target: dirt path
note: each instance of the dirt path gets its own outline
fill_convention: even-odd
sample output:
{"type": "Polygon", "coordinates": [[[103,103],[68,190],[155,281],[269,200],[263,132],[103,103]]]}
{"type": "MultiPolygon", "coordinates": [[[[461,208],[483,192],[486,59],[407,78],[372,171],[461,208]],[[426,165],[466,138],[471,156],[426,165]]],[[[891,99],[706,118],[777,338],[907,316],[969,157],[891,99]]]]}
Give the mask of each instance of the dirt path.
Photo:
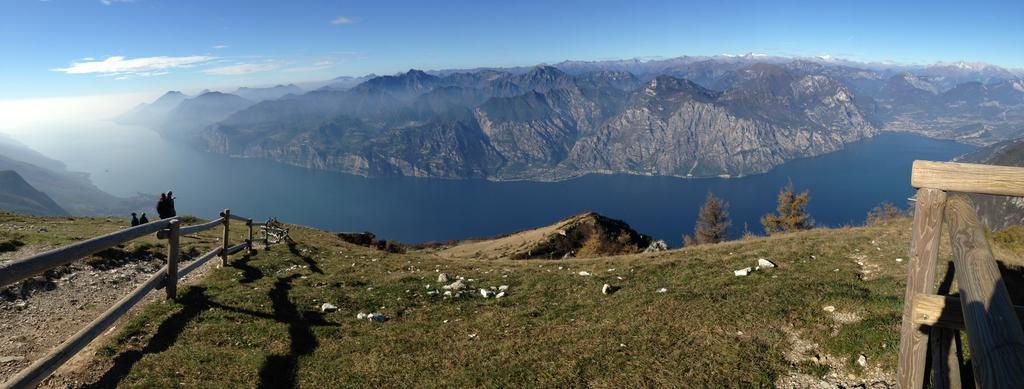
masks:
{"type": "MultiPolygon", "coordinates": [[[[7,380],[74,334],[162,268],[166,264],[165,246],[135,241],[47,272],[0,291],[0,353],[0,383],[7,380]]],[[[104,334],[76,356],[44,383],[43,387],[62,387],[75,386],[77,374],[70,374],[92,357],[105,338],[114,333],[133,312],[129,313],[104,334]]],[[[52,248],[40,245],[22,247],[14,252],[2,253],[0,263],[36,254],[52,248]]],[[[215,244],[213,240],[207,238],[185,240],[186,248],[182,258],[184,262],[199,254],[198,250],[215,244]]],[[[200,278],[220,262],[213,260],[186,277],[186,283],[200,278]]],[[[157,290],[150,293],[136,308],[163,299],[163,290],[157,290]]]]}

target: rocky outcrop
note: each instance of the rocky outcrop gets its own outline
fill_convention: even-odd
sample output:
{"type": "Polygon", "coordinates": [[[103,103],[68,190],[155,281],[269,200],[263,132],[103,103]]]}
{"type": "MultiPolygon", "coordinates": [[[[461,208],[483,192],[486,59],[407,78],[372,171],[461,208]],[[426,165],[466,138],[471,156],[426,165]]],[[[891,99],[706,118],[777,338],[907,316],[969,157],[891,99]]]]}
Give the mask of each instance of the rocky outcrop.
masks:
{"type": "Polygon", "coordinates": [[[634,230],[625,222],[603,216],[593,212],[585,212],[550,225],[495,238],[457,242],[438,251],[439,256],[453,258],[500,259],[558,259],[578,257],[592,257],[625,254],[641,253],[653,244],[651,238],[634,230]]]}

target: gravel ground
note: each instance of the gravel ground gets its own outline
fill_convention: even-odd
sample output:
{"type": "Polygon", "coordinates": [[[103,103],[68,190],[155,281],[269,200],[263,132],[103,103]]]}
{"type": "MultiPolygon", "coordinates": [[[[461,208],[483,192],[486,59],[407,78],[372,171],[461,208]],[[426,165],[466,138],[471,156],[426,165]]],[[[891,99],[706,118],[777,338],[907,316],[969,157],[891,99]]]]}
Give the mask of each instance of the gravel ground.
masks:
{"type": "MultiPolygon", "coordinates": [[[[150,277],[166,264],[166,245],[136,240],[58,268],[0,290],[0,367],[0,382],[4,382],[77,332],[150,277]]],[[[74,387],[98,346],[133,313],[129,313],[43,383],[42,387],[74,387]]],[[[199,255],[218,242],[215,238],[194,238],[183,238],[183,263],[199,255]]],[[[30,256],[54,248],[45,244],[30,244],[11,252],[0,253],[0,264],[16,259],[30,256]]],[[[180,282],[190,283],[204,275],[220,262],[215,258],[180,282]]],[[[163,299],[164,293],[162,289],[150,293],[137,307],[163,299]]],[[[0,225],[0,230],[23,230],[25,226],[0,225]]]]}

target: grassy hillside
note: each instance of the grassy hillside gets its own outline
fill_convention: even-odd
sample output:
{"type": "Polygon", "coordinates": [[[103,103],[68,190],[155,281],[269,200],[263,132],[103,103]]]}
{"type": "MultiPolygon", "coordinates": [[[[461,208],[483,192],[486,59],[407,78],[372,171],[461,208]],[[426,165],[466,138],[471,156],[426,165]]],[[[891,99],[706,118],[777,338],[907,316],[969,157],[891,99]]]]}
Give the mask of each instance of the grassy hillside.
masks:
{"type": "MultiPolygon", "coordinates": [[[[344,243],[333,234],[301,227],[293,228],[295,244],[274,246],[250,258],[236,256],[229,267],[215,269],[200,283],[180,290],[179,302],[150,304],[119,329],[75,380],[99,385],[219,387],[299,384],[304,387],[383,386],[413,387],[493,386],[801,386],[821,382],[851,385],[892,383],[896,362],[910,222],[902,219],[868,227],[827,229],[656,253],[586,259],[548,260],[496,260],[444,259],[430,252],[394,254],[344,243]],[[495,300],[470,291],[459,298],[446,298],[437,279],[440,272],[463,278],[471,288],[509,286],[507,296],[495,300]],[[758,258],[767,258],[779,266],[736,278],[732,270],[756,265],[758,258]],[[384,323],[356,319],[358,313],[380,312],[390,319],[384,323]],[[622,288],[611,295],[602,294],[603,283],[622,288]],[[320,312],[324,302],[338,306],[337,312],[320,312]],[[857,363],[862,354],[867,365],[857,363]]],[[[997,257],[1011,264],[1021,263],[1009,250],[997,249],[997,257]]],[[[1005,271],[1018,275],[1013,265],[1005,271]]]]}
{"type": "Polygon", "coordinates": [[[67,215],[67,212],[58,205],[48,196],[44,193],[37,190],[25,181],[17,172],[10,170],[0,170],[0,210],[36,215],[67,215]]]}

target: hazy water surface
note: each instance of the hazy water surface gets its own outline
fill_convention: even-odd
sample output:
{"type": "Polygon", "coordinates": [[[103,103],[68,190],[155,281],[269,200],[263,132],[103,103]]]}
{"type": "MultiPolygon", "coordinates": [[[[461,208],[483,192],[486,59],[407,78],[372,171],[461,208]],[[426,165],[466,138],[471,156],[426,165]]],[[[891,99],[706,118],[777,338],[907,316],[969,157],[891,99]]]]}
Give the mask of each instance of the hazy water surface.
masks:
{"type": "Polygon", "coordinates": [[[696,213],[708,190],[729,201],[735,234],[742,232],[745,222],[753,232],[761,232],[759,216],[774,209],[777,191],[791,179],[797,188],[811,190],[810,212],[821,225],[861,224],[868,210],[886,200],[904,208],[913,191],[909,184],[911,162],[916,159],[947,160],[973,149],[967,145],[904,134],[888,133],[846,146],[845,151],[789,162],[766,174],[736,179],[688,179],[618,175],[595,175],[554,183],[406,178],[368,178],[287,166],[268,161],[233,159],[196,151],[187,146],[166,141],[144,128],[104,124],[95,128],[22,134],[18,138],[46,155],[67,162],[69,169],[88,172],[101,189],[120,196],[175,190],[178,212],[212,218],[224,207],[236,213],[260,219],[275,215],[285,221],[337,231],[371,231],[383,238],[411,242],[490,236],[546,224],[586,209],[624,220],[637,229],[678,247],[682,233],[692,231],[696,213]]]}

